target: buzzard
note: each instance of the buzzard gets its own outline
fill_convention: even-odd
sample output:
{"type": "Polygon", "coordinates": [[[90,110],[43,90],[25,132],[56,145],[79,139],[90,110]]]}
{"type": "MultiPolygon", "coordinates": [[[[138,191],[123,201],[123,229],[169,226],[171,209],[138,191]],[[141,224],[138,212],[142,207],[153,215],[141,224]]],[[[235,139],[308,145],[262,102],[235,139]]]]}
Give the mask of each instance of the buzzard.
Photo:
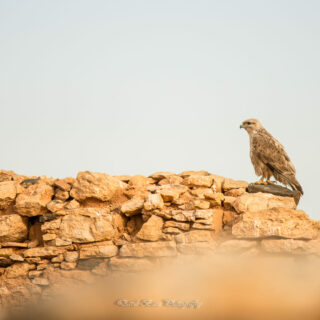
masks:
{"type": "Polygon", "coordinates": [[[258,176],[262,176],[259,183],[270,183],[269,179],[272,175],[278,181],[286,185],[290,185],[293,190],[297,190],[302,196],[303,192],[303,189],[295,177],[296,171],[294,166],[284,148],[262,125],[257,119],[249,119],[242,122],[240,127],[245,129],[248,132],[250,140],[250,157],[256,173],[258,176]],[[267,181],[263,182],[265,178],[267,181]]]}

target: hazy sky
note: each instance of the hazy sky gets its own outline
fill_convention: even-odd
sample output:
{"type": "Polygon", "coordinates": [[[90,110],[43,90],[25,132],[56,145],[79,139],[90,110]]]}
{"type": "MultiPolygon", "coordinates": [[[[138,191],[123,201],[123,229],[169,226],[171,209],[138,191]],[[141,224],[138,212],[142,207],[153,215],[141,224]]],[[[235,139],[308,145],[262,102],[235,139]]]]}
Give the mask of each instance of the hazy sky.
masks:
{"type": "Polygon", "coordinates": [[[247,133],[238,127],[245,118],[258,117],[263,124],[285,147],[297,170],[297,177],[306,192],[299,206],[308,212],[311,217],[320,219],[319,183],[320,175],[319,127],[320,109],[319,87],[320,81],[320,1],[268,0],[217,1],[189,0],[85,0],[0,0],[0,100],[1,114],[0,137],[1,149],[0,168],[13,170],[26,175],[75,176],[81,169],[117,174],[150,174],[156,171],[204,170],[236,179],[257,181],[249,156],[249,142],[247,133]]]}

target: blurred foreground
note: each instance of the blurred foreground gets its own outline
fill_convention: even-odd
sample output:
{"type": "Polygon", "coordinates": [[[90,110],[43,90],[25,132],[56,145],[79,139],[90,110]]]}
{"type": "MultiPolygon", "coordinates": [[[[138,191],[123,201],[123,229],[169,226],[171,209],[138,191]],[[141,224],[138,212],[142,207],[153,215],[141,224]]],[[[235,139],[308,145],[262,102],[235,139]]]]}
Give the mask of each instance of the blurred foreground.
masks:
{"type": "Polygon", "coordinates": [[[2,314],[1,319],[9,320],[64,319],[72,320],[93,319],[195,319],[320,319],[320,259],[309,256],[297,257],[277,256],[252,257],[229,255],[215,255],[214,257],[202,256],[193,256],[177,258],[152,271],[133,273],[115,272],[106,277],[100,278],[93,284],[74,287],[68,286],[62,291],[56,292],[55,296],[47,298],[25,308],[12,310],[2,314]]]}

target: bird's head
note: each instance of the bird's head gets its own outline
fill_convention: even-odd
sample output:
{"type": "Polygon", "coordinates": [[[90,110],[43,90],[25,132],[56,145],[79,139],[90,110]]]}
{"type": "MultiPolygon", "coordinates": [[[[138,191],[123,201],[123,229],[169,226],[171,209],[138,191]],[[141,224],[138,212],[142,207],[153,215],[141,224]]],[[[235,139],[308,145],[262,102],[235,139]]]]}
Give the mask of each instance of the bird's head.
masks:
{"type": "Polygon", "coordinates": [[[255,119],[250,119],[243,121],[241,125],[240,124],[240,128],[244,128],[249,134],[260,129],[261,128],[263,128],[259,120],[255,119]]]}

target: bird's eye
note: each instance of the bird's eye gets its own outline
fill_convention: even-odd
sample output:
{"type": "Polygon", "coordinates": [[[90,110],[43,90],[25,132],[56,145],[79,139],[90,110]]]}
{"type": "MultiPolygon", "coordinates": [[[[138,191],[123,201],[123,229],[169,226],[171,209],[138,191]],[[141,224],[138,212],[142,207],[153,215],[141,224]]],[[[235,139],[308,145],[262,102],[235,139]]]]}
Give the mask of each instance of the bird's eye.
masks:
{"type": "Polygon", "coordinates": [[[253,124],[250,122],[245,123],[248,125],[253,124]]]}

